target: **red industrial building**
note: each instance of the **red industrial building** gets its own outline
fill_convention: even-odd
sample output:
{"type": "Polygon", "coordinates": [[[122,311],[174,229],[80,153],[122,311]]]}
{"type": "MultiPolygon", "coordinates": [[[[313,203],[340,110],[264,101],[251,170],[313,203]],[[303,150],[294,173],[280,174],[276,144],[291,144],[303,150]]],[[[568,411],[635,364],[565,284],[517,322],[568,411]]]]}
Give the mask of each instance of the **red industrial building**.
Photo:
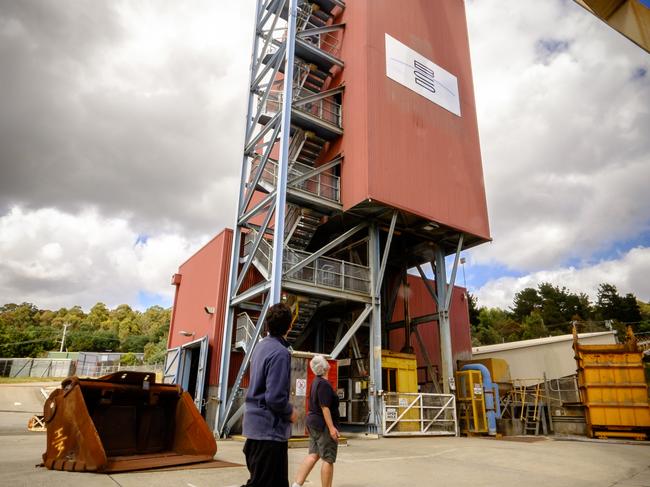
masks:
{"type": "Polygon", "coordinates": [[[238,417],[250,357],[263,331],[264,314],[270,305],[283,299],[294,309],[295,319],[289,340],[295,350],[328,354],[333,360],[364,363],[353,378],[367,406],[361,421],[370,431],[381,432],[382,349],[416,354],[419,381],[426,390],[450,392],[456,359],[466,359],[471,351],[465,291],[454,286],[461,251],[490,240],[464,6],[461,1],[385,0],[306,0],[258,0],[239,198],[234,230],[225,230],[181,266],[173,281],[177,288],[169,342],[168,379],[195,391],[198,407],[205,405],[208,422],[220,434],[227,433],[238,417]],[[435,279],[424,279],[430,265],[435,279]]]}
{"type": "MultiPolygon", "coordinates": [[[[168,363],[168,370],[180,365],[177,380],[195,399],[204,400],[206,418],[213,427],[217,398],[207,392],[217,390],[222,359],[221,352],[223,344],[223,325],[227,299],[227,280],[232,242],[232,229],[225,229],[211,240],[180,266],[178,272],[172,278],[172,284],[176,287],[169,335],[168,348],[175,351],[176,363],[168,363]],[[198,360],[201,354],[201,345],[205,346],[206,360],[204,381],[197,381],[198,360]]],[[[470,328],[465,289],[455,286],[451,306],[452,346],[454,361],[468,359],[471,355],[471,346],[470,328]]],[[[440,369],[440,343],[439,334],[435,321],[430,320],[418,325],[421,337],[426,347],[425,354],[417,343],[413,346],[418,362],[418,383],[425,386],[433,380],[427,369],[427,356],[436,374],[440,369]]],[[[409,275],[409,305],[412,316],[427,316],[435,312],[436,308],[421,278],[409,275]]],[[[403,349],[405,342],[404,326],[398,323],[404,320],[404,298],[400,295],[397,300],[393,321],[398,325],[389,332],[387,348],[397,352],[403,349]]],[[[236,365],[242,362],[243,352],[234,349],[230,351],[231,371],[236,371],[236,365]]],[[[232,372],[229,378],[229,386],[233,384],[236,375],[232,372]]],[[[245,379],[241,387],[248,385],[245,379]]]]}

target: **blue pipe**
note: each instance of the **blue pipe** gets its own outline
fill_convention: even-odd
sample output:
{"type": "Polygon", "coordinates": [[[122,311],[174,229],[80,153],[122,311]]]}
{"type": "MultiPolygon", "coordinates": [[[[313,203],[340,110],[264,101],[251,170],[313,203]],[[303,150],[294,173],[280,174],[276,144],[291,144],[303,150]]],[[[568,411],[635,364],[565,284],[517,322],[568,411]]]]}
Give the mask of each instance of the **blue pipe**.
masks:
{"type": "Polygon", "coordinates": [[[462,367],[461,370],[477,370],[481,372],[484,392],[486,411],[488,423],[488,431],[490,435],[496,435],[496,419],[501,417],[500,402],[499,395],[498,384],[492,382],[490,373],[486,366],[479,364],[467,364],[462,367]]]}

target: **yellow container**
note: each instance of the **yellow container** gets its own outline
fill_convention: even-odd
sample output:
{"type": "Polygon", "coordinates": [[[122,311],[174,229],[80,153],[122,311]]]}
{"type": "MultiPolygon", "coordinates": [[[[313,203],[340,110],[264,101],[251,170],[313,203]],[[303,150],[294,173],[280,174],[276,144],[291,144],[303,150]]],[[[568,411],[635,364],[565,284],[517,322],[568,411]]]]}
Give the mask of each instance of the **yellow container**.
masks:
{"type": "Polygon", "coordinates": [[[578,369],[578,382],[581,398],[585,408],[588,432],[590,436],[622,436],[644,438],[650,429],[650,405],[648,401],[648,387],[645,380],[642,356],[632,332],[628,328],[628,338],[625,344],[607,345],[580,345],[574,330],[574,346],[578,369]]]}
{"type": "Polygon", "coordinates": [[[382,375],[384,380],[382,382],[384,390],[389,392],[418,393],[417,374],[417,365],[416,356],[412,354],[394,352],[387,350],[382,350],[382,375]]]}
{"type": "Polygon", "coordinates": [[[395,432],[409,432],[418,431],[420,427],[420,410],[415,407],[416,397],[408,394],[418,393],[417,374],[417,363],[416,356],[412,354],[393,352],[389,350],[382,350],[382,387],[385,392],[402,393],[383,397],[387,406],[393,406],[396,412],[402,419],[394,429],[395,432]]]}
{"type": "Polygon", "coordinates": [[[484,358],[480,359],[475,359],[464,361],[459,364],[459,369],[462,369],[462,366],[468,364],[481,364],[485,366],[490,373],[492,382],[501,383],[511,383],[511,379],[509,366],[506,360],[498,358],[484,358]]]}

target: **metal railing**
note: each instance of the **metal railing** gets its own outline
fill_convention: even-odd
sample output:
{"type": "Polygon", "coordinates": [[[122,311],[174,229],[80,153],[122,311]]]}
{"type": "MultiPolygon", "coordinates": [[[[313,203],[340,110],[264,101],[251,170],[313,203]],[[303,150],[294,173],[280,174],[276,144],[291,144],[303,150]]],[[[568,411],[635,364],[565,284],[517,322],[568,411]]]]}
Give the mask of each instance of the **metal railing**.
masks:
{"type": "MultiPolygon", "coordinates": [[[[338,29],[334,31],[315,33],[313,35],[305,36],[300,35],[303,31],[313,29],[324,27],[311,21],[312,13],[311,3],[305,2],[299,10],[297,18],[296,29],[298,34],[297,38],[308,43],[326,53],[340,59],[342,29],[338,29]]],[[[273,35],[273,45],[272,54],[285,42],[287,34],[287,28],[279,28],[272,31],[264,31],[263,35],[265,39],[269,35],[273,35]]]]}
{"type": "MultiPolygon", "coordinates": [[[[342,30],[337,30],[335,31],[318,33],[304,37],[299,35],[298,38],[310,44],[324,52],[338,58],[340,57],[341,47],[341,40],[342,30]]],[[[298,19],[302,28],[298,30],[299,33],[306,30],[322,27],[313,23],[310,19],[312,15],[311,11],[301,10],[298,15],[298,19]]]]}
{"type": "MultiPolygon", "coordinates": [[[[272,259],[273,251],[272,244],[264,238],[262,238],[258,247],[257,251],[253,257],[253,258],[258,260],[260,266],[269,273],[272,271],[272,259]]],[[[245,235],[244,244],[244,256],[249,256],[251,252],[254,241],[258,234],[257,230],[251,229],[249,233],[245,235]]]]}
{"type": "Polygon", "coordinates": [[[382,419],[384,436],[440,436],[445,435],[458,436],[455,396],[452,394],[414,393],[404,393],[384,392],[382,396],[382,419]]]}
{"type": "MultiPolygon", "coordinates": [[[[288,279],[308,283],[321,287],[330,288],[348,292],[353,292],[367,295],[370,294],[370,271],[369,267],[364,266],[341,260],[325,257],[319,257],[314,261],[300,269],[284,276],[288,279]]],[[[287,272],[290,268],[312,255],[307,252],[286,248],[284,255],[283,272],[287,272]]]]}
{"type": "MultiPolygon", "coordinates": [[[[334,175],[326,172],[319,173],[309,178],[298,183],[291,184],[291,180],[298,178],[314,170],[313,167],[291,160],[288,172],[289,188],[293,188],[298,189],[327,200],[340,203],[340,177],[334,175]]],[[[278,163],[276,160],[268,159],[261,176],[261,180],[265,181],[275,187],[277,181],[278,163]]],[[[257,155],[253,160],[251,164],[251,179],[259,166],[261,159],[261,155],[257,155]]]]}
{"type": "MultiPolygon", "coordinates": [[[[347,292],[352,292],[366,295],[370,295],[370,268],[368,267],[341,260],[325,257],[320,257],[298,270],[287,274],[288,270],[311,255],[310,253],[285,247],[283,261],[283,272],[286,279],[310,284],[320,287],[329,288],[347,292]]],[[[265,270],[270,273],[272,260],[272,244],[263,237],[254,257],[265,270]]],[[[244,249],[244,256],[250,255],[253,242],[258,232],[252,228],[245,238],[244,249]]]]}
{"type": "MultiPolygon", "coordinates": [[[[305,88],[294,90],[294,103],[293,109],[312,116],[342,129],[342,106],[334,101],[331,97],[324,98],[299,105],[295,105],[295,103],[306,97],[316,94],[305,88]]],[[[265,111],[268,115],[272,116],[281,111],[283,99],[283,91],[270,91],[265,106],[265,111]]]]}
{"type": "MultiPolygon", "coordinates": [[[[255,331],[255,325],[247,313],[244,312],[237,315],[236,324],[235,342],[234,347],[236,349],[241,349],[246,352],[249,348],[251,340],[255,331]]],[[[262,337],[260,334],[259,341],[262,337]]]]}

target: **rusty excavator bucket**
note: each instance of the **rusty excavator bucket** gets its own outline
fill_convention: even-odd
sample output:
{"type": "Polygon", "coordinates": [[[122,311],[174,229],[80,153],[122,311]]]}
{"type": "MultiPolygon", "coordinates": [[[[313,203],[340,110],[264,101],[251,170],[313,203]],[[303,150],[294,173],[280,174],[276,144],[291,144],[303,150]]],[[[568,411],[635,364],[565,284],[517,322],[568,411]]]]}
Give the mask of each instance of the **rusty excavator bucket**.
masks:
{"type": "Polygon", "coordinates": [[[44,404],[44,417],[47,428],[47,448],[42,460],[49,470],[85,471],[111,473],[211,461],[218,449],[212,433],[194,405],[191,396],[176,385],[156,384],[154,374],[135,372],[119,372],[95,379],[68,378],[62,382],[62,388],[54,391],[44,404]]]}

